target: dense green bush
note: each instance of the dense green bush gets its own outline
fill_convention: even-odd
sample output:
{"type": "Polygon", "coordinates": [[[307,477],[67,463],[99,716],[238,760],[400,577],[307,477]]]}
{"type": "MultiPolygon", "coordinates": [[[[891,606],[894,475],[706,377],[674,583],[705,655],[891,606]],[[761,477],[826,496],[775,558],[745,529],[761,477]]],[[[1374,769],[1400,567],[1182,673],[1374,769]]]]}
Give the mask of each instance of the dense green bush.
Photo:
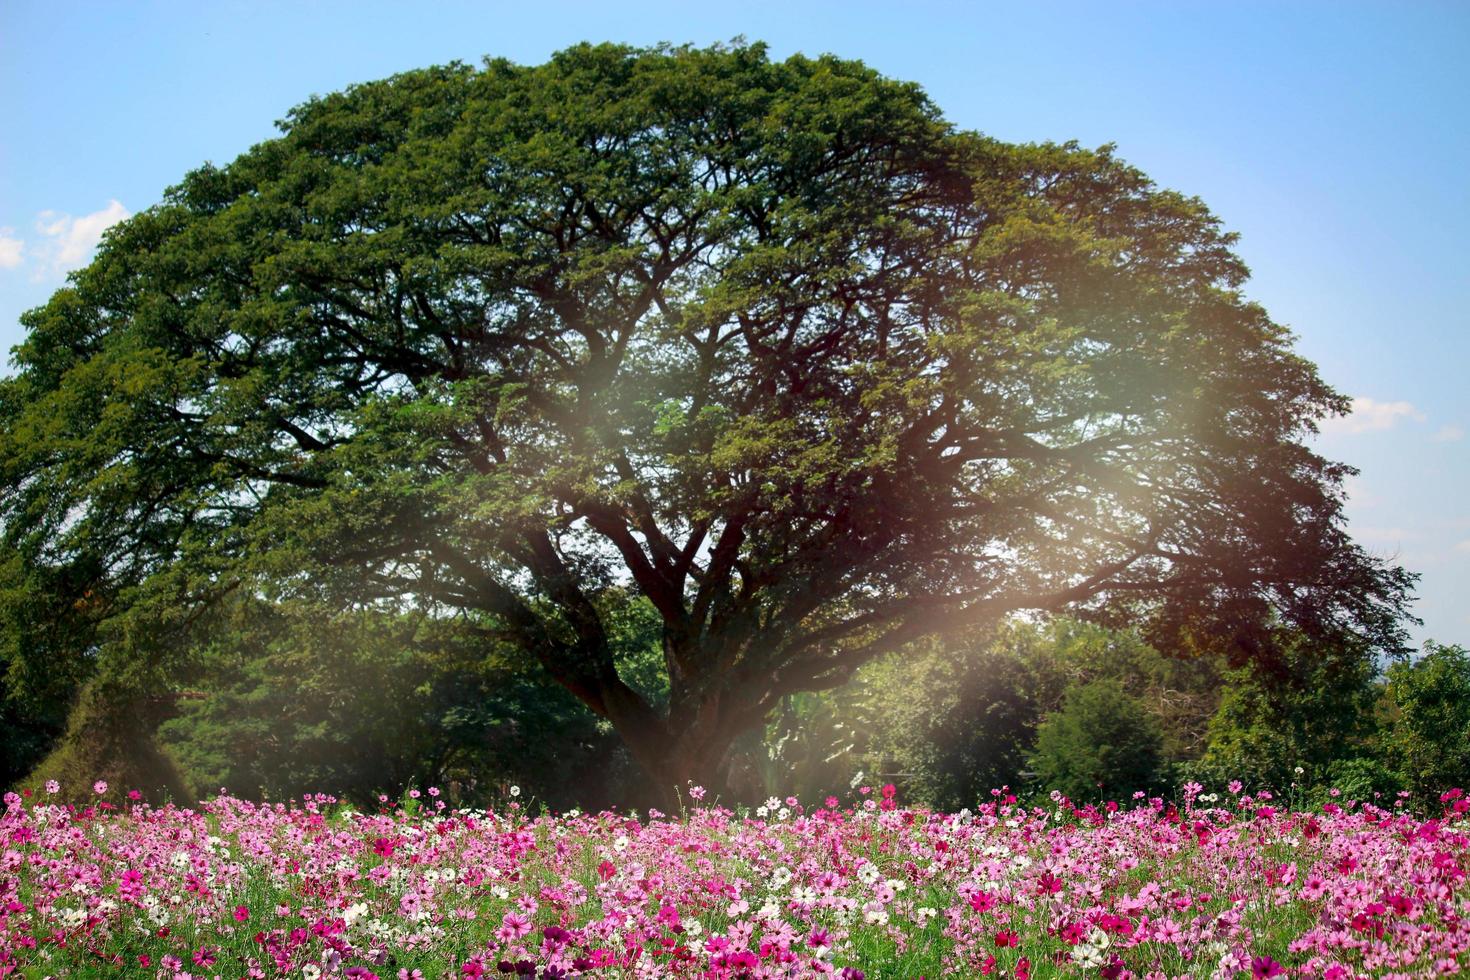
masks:
{"type": "MultiPolygon", "coordinates": [[[[234,618],[232,628],[200,653],[199,688],[161,728],[162,740],[197,787],[277,798],[309,791],[329,791],[360,801],[415,785],[439,784],[461,801],[477,801],[512,784],[554,808],[610,804],[630,797],[630,767],[611,731],[561,687],[544,678],[536,664],[507,647],[461,644],[458,633],[431,619],[363,612],[325,617],[312,611],[255,605],[234,618]]],[[[630,675],[640,677],[638,652],[647,652],[646,618],[633,608],[622,619],[630,675]]]]}
{"type": "Polygon", "coordinates": [[[59,801],[85,804],[95,799],[92,787],[99,780],[119,790],[138,791],[151,801],[191,802],[197,793],[174,754],[156,738],[158,720],[169,710],[170,700],[157,697],[140,698],[133,692],[94,680],[83,685],[68,719],[67,729],[28,777],[29,786],[37,788],[51,780],[60,785],[59,801]]]}
{"type": "Polygon", "coordinates": [[[1270,656],[1227,671],[1219,708],[1208,725],[1206,753],[1193,773],[1216,785],[1236,778],[1255,788],[1285,788],[1294,782],[1320,782],[1334,764],[1372,756],[1375,730],[1374,705],[1379,696],[1378,665],[1371,650],[1360,648],[1322,648],[1291,637],[1282,637],[1270,656]]]}
{"type": "Polygon", "coordinates": [[[1039,725],[1032,763],[1042,789],[1058,791],[1075,801],[1125,799],[1135,791],[1154,792],[1161,786],[1164,740],[1160,724],[1139,699],[1128,694],[1116,679],[1102,678],[1068,689],[1061,710],[1047,716],[1039,725]]]}
{"type": "Polygon", "coordinates": [[[1136,694],[1137,710],[1154,719],[1162,735],[1160,754],[1167,759],[1195,758],[1202,751],[1205,726],[1218,701],[1219,666],[1212,658],[1181,659],[1164,656],[1133,631],[1111,629],[1059,617],[1043,623],[1017,621],[968,641],[881,663],[860,675],[859,683],[871,686],[866,763],[870,770],[894,774],[911,798],[940,807],[957,808],[988,797],[989,790],[1004,784],[1023,791],[1041,788],[1041,781],[1024,781],[1043,716],[1060,711],[1068,692],[1096,681],[1110,681],[1136,694]]]}
{"type": "Polygon", "coordinates": [[[1399,769],[1412,789],[1421,794],[1436,794],[1450,787],[1470,787],[1470,651],[1458,646],[1436,644],[1427,642],[1423,656],[1416,659],[1403,659],[1390,666],[1387,672],[1386,704],[1389,720],[1385,740],[1385,753],[1399,769]]]}
{"type": "Polygon", "coordinates": [[[1205,727],[1219,700],[1219,665],[1216,657],[1174,658],[1163,656],[1133,631],[1113,630],[1064,618],[1044,622],[1016,621],[964,641],[916,648],[868,665],[842,690],[790,699],[766,730],[764,743],[748,740],[737,763],[758,776],[738,783],[747,795],[822,794],[860,774],[869,781],[896,782],[906,800],[952,810],[989,798],[989,790],[1004,785],[1025,793],[1041,785],[1023,777],[1042,716],[1061,709],[1066,691],[1105,678],[1135,693],[1163,732],[1162,754],[1167,760],[1194,759],[1203,751],[1205,727]]]}
{"type": "Polygon", "coordinates": [[[1329,790],[1337,790],[1341,798],[1363,800],[1392,796],[1405,787],[1404,777],[1378,757],[1371,755],[1356,755],[1335,760],[1328,765],[1324,774],[1309,783],[1312,796],[1319,801],[1324,800],[1329,790]]]}
{"type": "Polygon", "coordinates": [[[1045,687],[1048,678],[1000,640],[952,648],[937,648],[877,665],[861,680],[869,689],[869,736],[863,764],[876,778],[901,785],[907,798],[948,810],[972,805],[992,788],[1016,782],[1038,714],[1038,687],[1045,687]]]}

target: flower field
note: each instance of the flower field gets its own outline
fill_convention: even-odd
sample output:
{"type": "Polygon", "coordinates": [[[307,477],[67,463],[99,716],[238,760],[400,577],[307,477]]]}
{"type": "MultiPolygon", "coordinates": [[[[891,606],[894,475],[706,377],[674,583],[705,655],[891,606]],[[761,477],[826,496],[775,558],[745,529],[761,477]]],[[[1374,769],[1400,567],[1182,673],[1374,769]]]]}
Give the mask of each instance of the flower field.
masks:
{"type": "Polygon", "coordinates": [[[740,814],[696,800],[682,816],[605,814],[532,815],[515,799],[493,812],[454,809],[434,789],[367,814],[321,796],[281,805],[220,796],[193,810],[110,798],[101,782],[97,804],[79,808],[10,793],[0,830],[0,977],[94,976],[359,978],[590,977],[830,977],[846,980],[898,977],[1420,977],[1456,973],[1470,956],[1470,800],[1447,792],[1430,818],[1397,801],[1387,806],[1339,799],[1315,809],[1284,807],[1268,795],[1208,794],[1191,784],[1177,807],[1158,799],[1081,809],[1061,799],[1026,808],[1003,793],[971,812],[941,814],[899,806],[891,788],[807,807],[786,798],[740,814]]]}

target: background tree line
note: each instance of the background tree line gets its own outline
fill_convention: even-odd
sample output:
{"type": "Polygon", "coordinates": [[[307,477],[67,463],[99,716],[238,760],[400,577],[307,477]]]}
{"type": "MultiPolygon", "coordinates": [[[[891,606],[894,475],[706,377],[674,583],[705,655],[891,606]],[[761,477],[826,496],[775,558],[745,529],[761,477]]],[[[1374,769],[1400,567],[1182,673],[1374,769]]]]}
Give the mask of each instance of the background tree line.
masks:
{"type": "MultiPolygon", "coordinates": [[[[1274,660],[1238,663],[1210,648],[1168,657],[1133,631],[1056,618],[1013,622],[967,639],[877,660],[841,689],[788,696],[766,726],[743,737],[728,761],[727,786],[742,801],[793,793],[818,798],[862,779],[898,783],[907,799],[943,808],[970,806],[1002,784],[1024,794],[1059,789],[1076,800],[1128,797],[1136,790],[1168,794],[1189,778],[1218,789],[1237,777],[1253,788],[1338,788],[1354,796],[1410,790],[1423,795],[1470,782],[1470,652],[1430,642],[1420,657],[1381,662],[1366,648],[1323,650],[1287,637],[1274,660]]],[[[430,618],[343,615],[253,602],[232,607],[212,640],[194,652],[197,685],[163,705],[151,719],[113,715],[98,685],[85,684],[67,735],[67,703],[6,699],[5,784],[55,777],[83,792],[98,775],[191,798],[219,789],[271,798],[327,789],[364,803],[413,785],[441,784],[466,803],[487,800],[512,784],[553,808],[612,806],[648,799],[643,776],[609,726],[544,674],[534,660],[508,646],[489,657],[447,641],[430,618]]],[[[664,698],[657,615],[642,598],[627,595],[616,615],[619,670],[654,703],[664,698]]]]}

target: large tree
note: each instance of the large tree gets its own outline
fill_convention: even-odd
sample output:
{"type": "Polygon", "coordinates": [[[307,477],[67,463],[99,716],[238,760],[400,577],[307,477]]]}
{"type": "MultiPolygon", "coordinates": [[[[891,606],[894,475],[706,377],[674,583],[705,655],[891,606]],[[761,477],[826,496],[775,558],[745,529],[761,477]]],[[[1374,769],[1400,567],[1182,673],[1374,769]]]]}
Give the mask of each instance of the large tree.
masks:
{"type": "Polygon", "coordinates": [[[273,599],[425,608],[492,644],[514,643],[621,734],[638,760],[662,783],[712,777],[730,742],[789,692],[839,685],[864,661],[930,634],[963,629],[1020,610],[1132,611],[1234,635],[1277,622],[1398,647],[1409,576],[1366,555],[1344,533],[1342,467],[1302,444],[1321,418],[1346,408],[1265,312],[1239,293],[1248,272],[1201,201],[1161,189],[1105,149],[1004,143],[951,126],[918,88],[833,56],[771,62],[762,45],[647,49],[576,46],[533,68],[498,60],[411,72],[310,101],[291,112],[281,132],[224,167],[206,165],[108,235],[95,261],[24,321],[30,331],[0,392],[7,654],[17,678],[88,664],[150,684],[218,597],[241,588],[273,599]],[[610,592],[637,590],[660,614],[668,696],[662,703],[620,676],[609,643],[610,592]]]}

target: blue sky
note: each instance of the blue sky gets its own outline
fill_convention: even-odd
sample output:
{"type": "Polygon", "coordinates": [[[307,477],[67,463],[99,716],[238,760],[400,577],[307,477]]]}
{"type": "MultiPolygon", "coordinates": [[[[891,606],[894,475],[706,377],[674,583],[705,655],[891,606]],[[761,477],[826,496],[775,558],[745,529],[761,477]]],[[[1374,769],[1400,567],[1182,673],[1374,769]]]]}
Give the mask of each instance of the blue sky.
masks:
{"type": "Polygon", "coordinates": [[[1164,185],[1202,197],[1241,238],[1240,251],[1255,273],[1246,291],[1299,335],[1299,348],[1359,409],[1320,438],[1319,449],[1362,470],[1351,485],[1350,528],[1365,546],[1422,574],[1417,637],[1470,645],[1470,262],[1470,109],[1470,3],[977,3],[528,3],[234,2],[6,2],[0,14],[0,347],[20,341],[19,312],[42,302],[88,254],[107,223],[157,202],[164,188],[205,160],[224,162],[273,133],[273,122],[307,96],[428,64],[500,55],[530,64],[577,40],[710,43],[739,35],[767,41],[777,57],[797,51],[859,57],[890,76],[920,82],[954,122],[1008,140],[1106,141],[1164,185]]]}

